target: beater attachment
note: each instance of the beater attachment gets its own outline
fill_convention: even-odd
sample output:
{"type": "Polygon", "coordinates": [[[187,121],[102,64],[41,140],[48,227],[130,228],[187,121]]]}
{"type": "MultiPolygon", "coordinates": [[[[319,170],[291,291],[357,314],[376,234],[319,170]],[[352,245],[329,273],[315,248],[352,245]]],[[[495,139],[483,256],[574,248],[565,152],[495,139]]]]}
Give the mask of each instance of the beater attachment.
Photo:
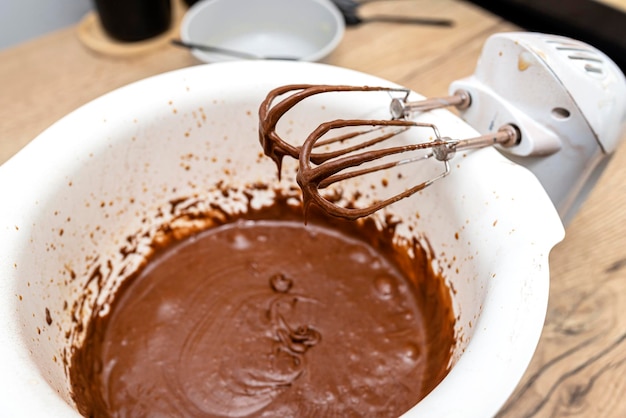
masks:
{"type": "MultiPolygon", "coordinates": [[[[508,159],[529,169],[543,185],[565,223],[571,219],[599,178],[624,135],[626,127],[626,78],[619,68],[607,55],[585,43],[561,36],[522,32],[494,34],[486,41],[473,75],[451,83],[448,97],[409,101],[409,90],[404,88],[299,85],[285,86],[270,92],[260,109],[260,133],[264,151],[278,164],[279,174],[283,156],[288,155],[299,160],[297,178],[303,191],[305,210],[313,202],[332,214],[350,218],[368,215],[385,206],[419,191],[450,173],[449,159],[460,149],[500,144],[499,149],[508,159]],[[336,107],[347,113],[361,112],[332,122],[317,121],[303,130],[312,134],[298,139],[299,144],[289,144],[280,137],[289,137],[283,123],[277,133],[278,121],[302,100],[321,93],[332,93],[322,104],[336,107]],[[423,112],[445,106],[455,106],[461,118],[484,136],[459,141],[442,137],[436,126],[411,120],[427,120],[423,112]],[[375,181],[389,182],[388,194],[367,208],[354,210],[355,202],[345,201],[349,193],[366,193],[368,185],[359,178],[376,171],[375,181]],[[368,106],[390,99],[389,116],[380,118],[380,108],[374,113],[368,106]],[[361,102],[351,98],[359,94],[378,94],[379,98],[361,102]],[[413,161],[427,161],[418,168],[395,170],[400,166],[413,161]],[[353,177],[338,194],[329,193],[342,188],[336,183],[353,177]],[[414,182],[406,187],[406,181],[388,181],[395,175],[414,182]],[[347,94],[351,100],[342,101],[347,94]]],[[[301,115],[291,120],[310,123],[310,116],[296,110],[289,115],[301,115]]]]}
{"type": "Polygon", "coordinates": [[[260,106],[260,140],[266,155],[274,160],[280,173],[284,156],[290,156],[300,161],[296,179],[302,190],[305,215],[311,204],[317,205],[329,214],[348,219],[354,219],[372,214],[384,207],[414,194],[449,174],[451,170],[449,161],[458,150],[484,147],[499,144],[505,147],[516,145],[520,138],[520,131],[512,125],[505,125],[496,132],[468,139],[453,139],[441,136],[436,125],[408,119],[412,114],[449,106],[466,107],[470,105],[470,97],[466,92],[460,91],[448,97],[408,102],[409,90],[401,88],[316,85],[290,85],[277,88],[270,93],[260,106]],[[310,133],[301,145],[287,143],[276,131],[279,120],[291,109],[303,100],[317,94],[335,92],[375,92],[387,92],[390,97],[390,119],[339,119],[322,123],[310,133]],[[383,199],[363,208],[352,207],[344,202],[339,204],[335,193],[321,193],[323,189],[342,181],[424,160],[436,160],[443,166],[429,178],[390,197],[383,199]]]}
{"type": "MultiPolygon", "coordinates": [[[[279,136],[276,131],[279,120],[290,110],[303,100],[314,95],[331,92],[364,91],[386,91],[390,93],[398,93],[402,95],[402,100],[406,101],[410,91],[404,88],[396,88],[341,86],[327,86],[319,85],[299,84],[279,87],[271,91],[261,105],[259,111],[260,128],[259,126],[260,141],[264,151],[277,165],[279,179],[281,175],[282,161],[285,156],[290,156],[295,159],[299,159],[300,147],[288,143],[279,136]],[[278,98],[287,94],[290,94],[276,103],[278,98]]],[[[346,141],[368,131],[350,133],[332,140],[318,143],[318,147],[334,142],[346,141]]],[[[310,157],[314,163],[321,163],[336,155],[329,153],[319,154],[313,153],[310,157]]],[[[354,147],[352,151],[364,148],[373,144],[361,144],[354,147]]]]}

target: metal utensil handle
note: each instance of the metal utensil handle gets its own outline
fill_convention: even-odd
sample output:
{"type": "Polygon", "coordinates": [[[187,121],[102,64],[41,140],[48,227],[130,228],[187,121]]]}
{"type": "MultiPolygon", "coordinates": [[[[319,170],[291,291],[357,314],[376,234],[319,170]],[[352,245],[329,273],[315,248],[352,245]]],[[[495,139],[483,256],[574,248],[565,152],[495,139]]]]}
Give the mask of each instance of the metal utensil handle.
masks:
{"type": "Polygon", "coordinates": [[[504,147],[511,147],[519,143],[521,137],[519,129],[512,125],[505,125],[496,132],[472,138],[464,139],[458,139],[442,138],[434,141],[433,150],[433,156],[440,161],[447,161],[453,157],[457,150],[482,148],[498,144],[504,147]]]}

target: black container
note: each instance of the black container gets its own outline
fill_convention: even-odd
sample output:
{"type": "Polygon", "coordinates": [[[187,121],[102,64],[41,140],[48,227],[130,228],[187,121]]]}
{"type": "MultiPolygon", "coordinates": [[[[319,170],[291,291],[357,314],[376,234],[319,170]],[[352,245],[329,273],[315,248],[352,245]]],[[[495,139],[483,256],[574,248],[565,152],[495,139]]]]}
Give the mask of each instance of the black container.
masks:
{"type": "Polygon", "coordinates": [[[128,42],[142,41],[156,36],[161,34],[168,30],[171,24],[172,18],[172,9],[171,0],[94,0],[95,6],[100,18],[100,21],[106,33],[112,38],[119,41],[128,42]]]}

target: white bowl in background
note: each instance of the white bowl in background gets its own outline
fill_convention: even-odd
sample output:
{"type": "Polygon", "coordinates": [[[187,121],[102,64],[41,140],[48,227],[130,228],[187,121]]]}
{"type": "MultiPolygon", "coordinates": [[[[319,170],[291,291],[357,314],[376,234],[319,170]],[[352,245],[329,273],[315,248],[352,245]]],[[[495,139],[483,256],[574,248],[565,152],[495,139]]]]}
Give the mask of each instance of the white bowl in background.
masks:
{"type": "MultiPolygon", "coordinates": [[[[261,57],[290,57],[304,61],[318,61],[332,52],[337,46],[343,37],[345,25],[343,17],[336,6],[329,0],[203,0],[193,5],[184,16],[181,26],[181,37],[184,42],[206,45],[238,51],[261,57]]],[[[207,63],[237,59],[229,55],[192,49],[192,54],[198,59],[207,63]]]]}
{"type": "MultiPolygon", "coordinates": [[[[295,163],[285,161],[283,181],[277,182],[275,165],[267,158],[259,158],[257,107],[270,90],[280,85],[298,83],[388,85],[392,83],[362,73],[321,64],[277,61],[238,61],[191,67],[142,80],[102,96],[59,120],[0,168],[0,342],[0,417],[79,417],[70,398],[69,384],[62,359],[64,350],[70,349],[65,334],[73,325],[69,306],[83,294],[94,258],[115,258],[127,236],[145,227],[141,219],[151,219],[169,200],[204,192],[220,181],[239,183],[263,182],[286,188],[294,186],[295,163]]],[[[405,417],[486,417],[494,415],[514,390],[531,359],[540,336],[547,307],[549,280],[548,256],[551,249],[564,235],[562,224],[544,189],[532,174],[490,148],[470,152],[453,160],[454,171],[445,179],[388,209],[403,220],[406,234],[428,238],[438,268],[455,291],[453,297],[458,340],[450,373],[430,394],[407,413],[405,417]]],[[[334,92],[331,96],[307,98],[291,119],[288,129],[294,137],[303,137],[322,121],[343,117],[388,118],[388,93],[370,93],[357,100],[334,92]]],[[[470,137],[477,132],[448,111],[434,111],[419,117],[438,125],[443,136],[470,137]]],[[[402,191],[420,175],[421,164],[406,165],[406,175],[389,183],[388,187],[402,191]]],[[[368,187],[355,182],[354,188],[368,187]]]]}

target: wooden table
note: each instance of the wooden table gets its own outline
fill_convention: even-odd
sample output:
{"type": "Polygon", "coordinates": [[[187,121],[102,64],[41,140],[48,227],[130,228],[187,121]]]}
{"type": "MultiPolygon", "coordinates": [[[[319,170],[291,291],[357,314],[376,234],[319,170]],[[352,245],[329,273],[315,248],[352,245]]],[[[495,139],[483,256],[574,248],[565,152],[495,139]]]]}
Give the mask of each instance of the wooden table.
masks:
{"type": "MultiPolygon", "coordinates": [[[[500,414],[504,417],[626,417],[626,280],[626,209],[626,144],[623,143],[589,199],[567,230],[567,237],[551,253],[551,294],[546,324],[535,356],[523,380],[500,414]]],[[[0,163],[5,161],[57,119],[102,94],[136,80],[166,71],[199,64],[187,51],[166,45],[151,52],[123,58],[95,54],[78,40],[76,27],[71,27],[4,51],[0,51],[0,163]]],[[[411,15],[452,18],[457,24],[453,28],[443,28],[372,23],[348,29],[340,46],[325,62],[362,71],[394,81],[428,96],[446,94],[449,82],[473,73],[481,47],[489,35],[518,28],[468,3],[450,0],[418,0],[368,4],[361,9],[363,15],[386,10],[411,15]]],[[[611,0],[613,4],[626,5],[625,0],[611,0]]]]}

